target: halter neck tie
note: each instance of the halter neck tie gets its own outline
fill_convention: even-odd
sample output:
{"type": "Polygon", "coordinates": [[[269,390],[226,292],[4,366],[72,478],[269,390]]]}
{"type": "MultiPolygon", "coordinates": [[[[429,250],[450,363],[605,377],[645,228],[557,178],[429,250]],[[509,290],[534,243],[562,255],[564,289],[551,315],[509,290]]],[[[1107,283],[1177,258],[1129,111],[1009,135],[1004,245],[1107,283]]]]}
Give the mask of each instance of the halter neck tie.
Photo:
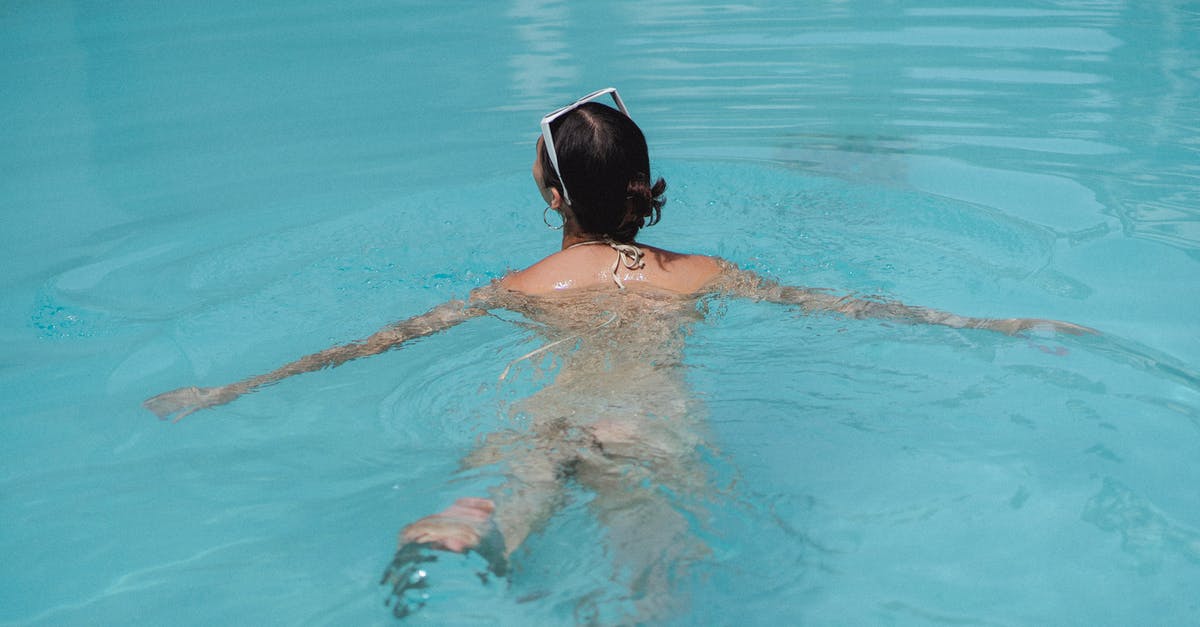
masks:
{"type": "Polygon", "coordinates": [[[644,268],[645,264],[643,259],[644,255],[643,251],[635,245],[620,243],[607,237],[602,239],[592,240],[577,243],[567,247],[569,249],[581,246],[599,244],[605,244],[617,251],[617,256],[612,265],[611,274],[613,281],[620,289],[624,289],[625,285],[620,279],[618,271],[623,266],[630,271],[644,268]]]}

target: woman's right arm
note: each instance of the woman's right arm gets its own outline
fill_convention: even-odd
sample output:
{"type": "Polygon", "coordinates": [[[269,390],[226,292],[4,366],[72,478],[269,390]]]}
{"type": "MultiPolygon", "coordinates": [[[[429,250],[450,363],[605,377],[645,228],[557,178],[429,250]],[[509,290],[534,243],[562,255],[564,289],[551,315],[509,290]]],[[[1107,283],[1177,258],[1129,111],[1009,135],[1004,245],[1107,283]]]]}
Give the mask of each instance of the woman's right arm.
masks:
{"type": "Polygon", "coordinates": [[[240,396],[294,375],[338,366],[350,360],[377,354],[398,346],[410,340],[433,334],[449,328],[469,319],[486,314],[486,308],[475,303],[473,298],[471,303],[456,300],[444,303],[425,313],[388,326],[366,338],[330,348],[308,355],[269,372],[226,385],[215,387],[185,387],[160,394],[144,401],[143,405],[162,419],[174,416],[175,423],[195,411],[228,403],[240,396]]]}
{"type": "Polygon", "coordinates": [[[830,312],[857,319],[870,318],[888,319],[911,323],[940,325],[955,328],[968,328],[987,329],[1013,335],[1025,330],[1040,329],[1077,335],[1099,333],[1091,328],[1062,321],[1026,318],[988,318],[968,317],[930,308],[907,305],[901,302],[883,299],[866,299],[849,296],[838,296],[826,290],[783,285],[727,263],[723,274],[713,285],[713,291],[744,297],[797,306],[807,313],[830,312]]]}

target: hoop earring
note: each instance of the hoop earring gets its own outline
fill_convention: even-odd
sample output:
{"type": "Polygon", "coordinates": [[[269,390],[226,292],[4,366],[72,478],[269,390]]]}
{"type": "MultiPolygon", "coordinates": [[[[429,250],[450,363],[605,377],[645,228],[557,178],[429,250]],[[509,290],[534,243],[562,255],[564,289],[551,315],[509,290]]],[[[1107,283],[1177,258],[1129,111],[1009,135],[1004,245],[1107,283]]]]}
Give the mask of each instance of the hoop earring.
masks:
{"type": "Polygon", "coordinates": [[[564,228],[565,222],[565,218],[563,223],[557,226],[552,225],[548,220],[548,213],[552,208],[548,205],[545,209],[543,213],[543,220],[547,227],[553,230],[560,230],[564,228]]]}

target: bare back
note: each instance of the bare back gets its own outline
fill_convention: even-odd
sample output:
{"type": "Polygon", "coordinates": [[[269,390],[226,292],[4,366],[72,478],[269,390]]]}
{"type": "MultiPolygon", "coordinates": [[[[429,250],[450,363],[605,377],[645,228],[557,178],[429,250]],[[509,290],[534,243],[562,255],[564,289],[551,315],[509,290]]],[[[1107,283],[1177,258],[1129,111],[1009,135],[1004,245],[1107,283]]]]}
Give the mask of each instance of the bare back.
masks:
{"type": "MultiPolygon", "coordinates": [[[[545,258],[526,269],[507,275],[500,283],[501,287],[530,295],[542,295],[567,290],[614,286],[613,269],[618,253],[609,246],[597,245],[564,249],[545,258]]],[[[702,290],[722,273],[723,267],[718,258],[677,253],[649,246],[639,245],[644,254],[644,266],[637,269],[628,269],[618,264],[616,272],[623,283],[630,286],[646,287],[681,294],[693,294],[702,290]]]]}
{"type": "MultiPolygon", "coordinates": [[[[548,352],[556,357],[558,368],[553,384],[521,404],[532,414],[554,416],[572,415],[590,399],[598,399],[586,413],[592,420],[607,416],[612,394],[639,399],[640,405],[661,407],[657,415],[680,414],[663,408],[680,406],[687,397],[681,371],[668,366],[681,362],[686,327],[703,316],[696,306],[698,296],[710,291],[729,266],[716,257],[680,254],[640,244],[642,267],[631,269],[617,263],[617,272],[626,289],[619,289],[613,279],[614,263],[621,261],[617,250],[603,241],[596,244],[564,249],[477,292],[473,300],[486,308],[500,308],[521,313],[537,323],[546,344],[533,353],[548,352]]],[[[633,415],[645,413],[626,406],[633,415]]]]}

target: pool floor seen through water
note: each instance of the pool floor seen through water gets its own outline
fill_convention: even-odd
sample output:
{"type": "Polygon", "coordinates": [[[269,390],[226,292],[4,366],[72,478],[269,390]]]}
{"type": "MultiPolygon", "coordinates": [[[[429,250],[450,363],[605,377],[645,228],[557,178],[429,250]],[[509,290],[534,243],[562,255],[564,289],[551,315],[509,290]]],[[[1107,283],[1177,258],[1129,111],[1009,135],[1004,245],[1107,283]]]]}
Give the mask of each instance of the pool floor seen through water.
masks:
{"type": "Polygon", "coordinates": [[[818,3],[575,3],[517,0],[476,6],[370,2],[179,7],[49,2],[0,10],[0,111],[9,122],[0,150],[0,341],[0,550],[0,624],[391,624],[379,579],[404,524],[504,482],[503,464],[462,471],[459,461],[490,434],[530,428],[521,402],[556,379],[562,363],[546,354],[505,366],[547,343],[535,320],[504,309],[381,355],[294,378],[174,424],[159,424],[140,402],[172,387],[225,384],[370,333],[531,264],[557,248],[529,173],[540,116],[594,89],[614,84],[649,139],[653,169],[669,183],[663,219],[640,238],[648,244],[721,257],[781,282],[989,317],[1033,316],[1066,320],[1101,329],[1101,336],[1017,335],[824,316],[755,300],[705,299],[687,332],[678,385],[702,436],[693,453],[706,488],[686,495],[646,481],[664,515],[684,520],[676,542],[638,556],[668,571],[668,588],[640,587],[594,489],[569,480],[553,515],[513,557],[510,576],[479,586],[476,562],[443,561],[428,606],[411,619],[434,624],[618,624],[653,606],[661,624],[1194,624],[1200,611],[1200,506],[1194,494],[1200,448],[1197,130],[1197,15],[1188,2],[818,3]]]}

